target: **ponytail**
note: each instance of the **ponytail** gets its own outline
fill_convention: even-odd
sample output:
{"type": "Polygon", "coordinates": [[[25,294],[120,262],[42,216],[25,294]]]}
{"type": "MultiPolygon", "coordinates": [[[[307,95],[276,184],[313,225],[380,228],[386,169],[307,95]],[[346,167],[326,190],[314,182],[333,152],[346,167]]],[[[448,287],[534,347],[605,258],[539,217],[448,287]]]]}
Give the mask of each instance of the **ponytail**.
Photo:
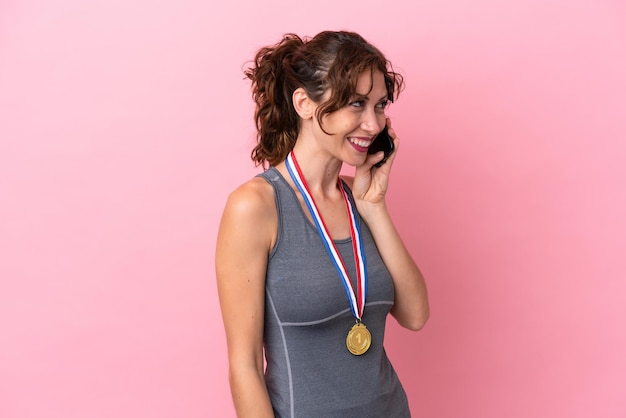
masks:
{"type": "Polygon", "coordinates": [[[251,157],[255,164],[264,166],[267,161],[272,167],[284,160],[295,144],[298,134],[299,121],[298,116],[293,107],[292,98],[293,91],[298,87],[290,75],[290,58],[303,44],[303,40],[295,34],[286,34],[278,44],[260,49],[256,55],[254,65],[246,70],[245,74],[252,82],[252,96],[256,104],[255,119],[257,131],[257,144],[251,153],[251,157]]]}

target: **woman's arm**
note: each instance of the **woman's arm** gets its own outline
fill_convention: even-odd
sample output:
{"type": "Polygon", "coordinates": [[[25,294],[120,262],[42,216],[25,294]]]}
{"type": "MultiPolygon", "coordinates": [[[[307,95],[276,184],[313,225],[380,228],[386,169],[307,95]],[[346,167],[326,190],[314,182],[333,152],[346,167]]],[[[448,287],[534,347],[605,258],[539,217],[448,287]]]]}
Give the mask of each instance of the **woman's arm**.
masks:
{"type": "Polygon", "coordinates": [[[229,197],[222,218],[218,235],[216,250],[216,269],[219,297],[226,334],[229,360],[229,376],[232,395],[238,417],[274,417],[264,379],[263,360],[263,345],[265,281],[268,254],[274,243],[277,225],[277,218],[272,188],[263,179],[255,178],[234,191],[229,197]]]}
{"type": "Polygon", "coordinates": [[[371,231],[383,261],[393,280],[395,291],[395,302],[391,312],[401,326],[413,330],[419,330],[424,326],[429,316],[429,306],[425,282],[421,272],[406,248],[393,223],[386,208],[382,208],[377,212],[370,212],[371,221],[366,221],[371,231]]]}
{"type": "Polygon", "coordinates": [[[390,171],[399,148],[399,141],[393,130],[389,128],[389,133],[393,137],[396,150],[380,168],[371,168],[382,158],[382,154],[370,156],[364,165],[357,167],[354,179],[350,182],[357,207],[360,214],[368,225],[371,231],[383,261],[391,275],[395,289],[395,302],[391,312],[401,326],[413,330],[420,330],[429,318],[429,306],[426,285],[422,274],[403,242],[392,221],[385,202],[385,195],[387,190],[390,171]]]}

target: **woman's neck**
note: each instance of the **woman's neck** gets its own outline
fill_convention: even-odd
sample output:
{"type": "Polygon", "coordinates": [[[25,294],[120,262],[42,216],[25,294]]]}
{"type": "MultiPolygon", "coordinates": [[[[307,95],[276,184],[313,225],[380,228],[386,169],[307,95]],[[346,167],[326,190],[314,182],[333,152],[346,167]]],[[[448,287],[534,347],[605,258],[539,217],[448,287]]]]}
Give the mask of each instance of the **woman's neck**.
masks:
{"type": "Polygon", "coordinates": [[[307,146],[301,142],[297,142],[293,151],[306,182],[309,188],[314,195],[329,197],[336,197],[338,190],[337,183],[342,166],[342,161],[329,154],[324,150],[307,146]]]}

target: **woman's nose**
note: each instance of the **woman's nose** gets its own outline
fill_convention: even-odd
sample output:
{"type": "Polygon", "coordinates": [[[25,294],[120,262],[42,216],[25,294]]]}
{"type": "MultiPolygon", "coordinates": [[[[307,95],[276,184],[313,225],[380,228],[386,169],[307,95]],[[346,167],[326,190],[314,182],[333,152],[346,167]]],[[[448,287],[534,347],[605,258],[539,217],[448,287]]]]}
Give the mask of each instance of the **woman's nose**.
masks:
{"type": "Polygon", "coordinates": [[[379,116],[375,109],[368,109],[363,113],[362,118],[361,126],[363,130],[372,135],[378,134],[384,127],[385,118],[384,114],[379,116]]]}

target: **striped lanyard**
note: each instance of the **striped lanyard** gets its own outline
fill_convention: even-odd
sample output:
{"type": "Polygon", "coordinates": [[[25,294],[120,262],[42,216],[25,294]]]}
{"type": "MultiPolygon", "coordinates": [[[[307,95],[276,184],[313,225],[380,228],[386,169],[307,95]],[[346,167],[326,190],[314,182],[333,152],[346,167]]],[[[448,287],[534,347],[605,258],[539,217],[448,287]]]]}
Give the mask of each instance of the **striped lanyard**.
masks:
{"type": "Polygon", "coordinates": [[[364,311],[367,288],[367,276],[366,263],[360,231],[356,218],[356,211],[347,196],[342,181],[338,178],[338,186],[344,200],[350,224],[350,228],[357,278],[356,286],[358,291],[355,293],[346,268],[341,256],[335,244],[330,235],[318,209],[309,188],[297,162],[294,152],[291,151],[286,160],[286,166],[291,177],[302,195],[324,245],[342,281],[351,310],[353,315],[360,321],[364,311]]]}

